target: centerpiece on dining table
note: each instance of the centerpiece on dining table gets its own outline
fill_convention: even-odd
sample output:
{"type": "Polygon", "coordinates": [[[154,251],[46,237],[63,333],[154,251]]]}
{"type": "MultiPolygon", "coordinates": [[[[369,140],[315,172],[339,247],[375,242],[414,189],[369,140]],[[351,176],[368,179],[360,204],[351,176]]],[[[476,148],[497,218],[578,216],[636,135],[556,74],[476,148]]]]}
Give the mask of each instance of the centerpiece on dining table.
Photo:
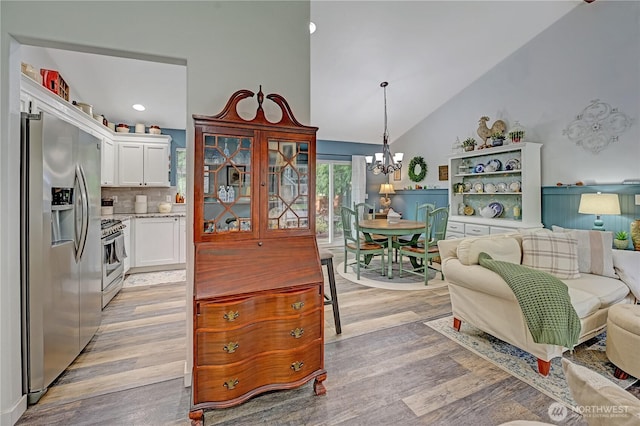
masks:
{"type": "Polygon", "coordinates": [[[401,218],[401,214],[397,212],[396,212],[391,208],[390,207],[387,213],[387,222],[390,224],[397,223],[399,222],[401,218]]]}

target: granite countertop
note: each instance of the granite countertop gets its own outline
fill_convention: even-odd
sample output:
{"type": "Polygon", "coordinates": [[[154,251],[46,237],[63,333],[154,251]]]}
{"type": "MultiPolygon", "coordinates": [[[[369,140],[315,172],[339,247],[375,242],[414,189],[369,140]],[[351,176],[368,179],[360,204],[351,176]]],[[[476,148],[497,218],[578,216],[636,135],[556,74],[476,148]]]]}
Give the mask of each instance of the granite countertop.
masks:
{"type": "Polygon", "coordinates": [[[165,213],[156,212],[152,213],[139,214],[133,213],[116,213],[112,215],[102,215],[100,219],[108,219],[125,220],[135,218],[149,218],[172,217],[186,217],[186,212],[173,212],[165,213]]]}

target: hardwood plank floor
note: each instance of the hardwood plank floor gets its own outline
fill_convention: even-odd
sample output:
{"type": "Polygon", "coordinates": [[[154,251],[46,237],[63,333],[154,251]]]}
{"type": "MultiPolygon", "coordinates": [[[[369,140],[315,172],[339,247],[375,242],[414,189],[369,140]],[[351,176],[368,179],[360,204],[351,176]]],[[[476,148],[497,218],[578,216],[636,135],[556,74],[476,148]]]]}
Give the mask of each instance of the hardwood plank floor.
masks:
{"type": "MultiPolygon", "coordinates": [[[[331,306],[325,306],[325,367],[328,373],[325,396],[314,396],[311,382],[297,389],[263,394],[237,407],[205,412],[205,424],[251,425],[256,424],[291,425],[495,425],[514,419],[549,421],[547,410],[553,400],[424,325],[424,321],[450,314],[451,310],[447,288],[417,291],[395,291],[370,288],[349,282],[336,274],[342,329],[342,335],[336,335],[331,306]]],[[[124,288],[104,311],[102,324],[93,339],[72,365],[59,377],[39,403],[28,408],[17,425],[188,425],[190,389],[184,387],[182,378],[185,356],[185,283],[173,283],[124,288]]],[[[579,415],[571,412],[564,425],[586,425],[579,415]]],[[[335,250],[337,264],[342,251],[335,250]]]]}

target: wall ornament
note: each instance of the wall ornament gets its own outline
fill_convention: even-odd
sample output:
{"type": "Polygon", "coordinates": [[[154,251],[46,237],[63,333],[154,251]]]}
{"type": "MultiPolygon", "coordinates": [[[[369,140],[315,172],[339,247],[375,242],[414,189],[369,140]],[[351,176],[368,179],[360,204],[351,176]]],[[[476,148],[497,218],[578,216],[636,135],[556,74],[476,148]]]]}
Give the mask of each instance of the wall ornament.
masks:
{"type": "Polygon", "coordinates": [[[608,103],[595,99],[564,129],[562,134],[567,136],[572,142],[586,150],[596,154],[608,147],[610,143],[617,142],[619,136],[623,134],[632,124],[633,120],[624,113],[613,107],[608,103]]]}
{"type": "Polygon", "coordinates": [[[427,173],[428,168],[426,163],[422,156],[416,156],[411,159],[408,170],[408,175],[411,181],[415,182],[419,182],[423,180],[427,173]],[[419,167],[419,171],[415,170],[419,167]]]}

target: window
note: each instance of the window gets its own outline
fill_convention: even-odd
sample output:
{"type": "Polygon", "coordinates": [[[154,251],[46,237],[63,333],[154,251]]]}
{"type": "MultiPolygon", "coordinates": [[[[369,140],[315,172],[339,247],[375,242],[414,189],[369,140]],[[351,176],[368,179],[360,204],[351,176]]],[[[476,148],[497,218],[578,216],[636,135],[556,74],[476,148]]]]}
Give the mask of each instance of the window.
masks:
{"type": "Polygon", "coordinates": [[[187,172],[186,148],[176,148],[176,184],[177,192],[186,197],[187,184],[186,180],[187,172]]]}

